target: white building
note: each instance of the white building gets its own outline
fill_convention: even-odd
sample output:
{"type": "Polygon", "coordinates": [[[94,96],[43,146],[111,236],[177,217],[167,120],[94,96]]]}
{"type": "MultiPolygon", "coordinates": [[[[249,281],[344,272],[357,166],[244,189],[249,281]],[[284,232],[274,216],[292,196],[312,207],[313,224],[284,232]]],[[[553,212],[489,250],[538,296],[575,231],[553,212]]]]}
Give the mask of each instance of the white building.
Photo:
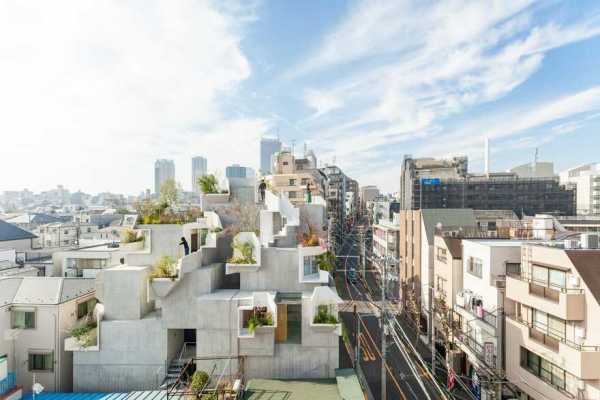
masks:
{"type": "Polygon", "coordinates": [[[23,252],[31,250],[34,248],[34,242],[38,237],[32,233],[7,222],[0,220],[0,248],[9,249],[14,249],[19,252],[23,252]]]}
{"type": "Polygon", "coordinates": [[[163,183],[168,180],[175,180],[175,165],[172,160],[164,159],[159,159],[155,161],[154,171],[155,193],[156,195],[160,194],[160,189],[163,183]]]}
{"type": "Polygon", "coordinates": [[[198,183],[199,178],[208,174],[207,163],[207,159],[204,157],[198,156],[192,158],[192,175],[191,190],[195,193],[200,194],[200,189],[198,183]]]}
{"type": "Polygon", "coordinates": [[[600,163],[594,164],[587,164],[566,170],[560,173],[560,180],[561,184],[574,184],[577,189],[577,214],[586,215],[600,215],[600,163]]]}
{"type": "Polygon", "coordinates": [[[542,162],[536,161],[536,162],[520,165],[513,168],[509,171],[517,174],[521,178],[538,178],[555,177],[556,175],[554,171],[554,164],[551,162],[542,162]]]}
{"type": "MultiPolygon", "coordinates": [[[[71,348],[74,352],[74,390],[117,391],[153,388],[165,382],[166,386],[175,381],[184,363],[194,360],[198,369],[221,372],[226,380],[243,372],[245,378],[333,378],[338,365],[340,325],[338,321],[338,305],[341,301],[330,283],[329,272],[320,269],[319,255],[327,251],[320,246],[304,247],[298,245],[297,233],[301,227],[300,208],[296,208],[286,199],[267,192],[264,210],[260,211],[260,233],[242,232],[235,236],[234,259],[230,259],[232,238],[222,229],[220,219],[216,213],[206,214],[196,230],[183,228],[183,235],[191,244],[194,234],[206,237],[197,250],[176,259],[174,276],[166,278],[150,278],[151,263],[141,257],[128,257],[127,264],[103,270],[97,279],[98,297],[104,307],[103,317],[98,319],[100,342],[89,348],[71,348]]],[[[181,232],[173,231],[171,236],[178,242],[181,232]]],[[[310,210],[313,216],[325,214],[310,210]]]]}
{"type": "Polygon", "coordinates": [[[93,224],[85,223],[62,222],[58,223],[53,223],[41,226],[39,229],[39,242],[42,247],[46,249],[53,248],[68,248],[81,245],[81,240],[92,240],[98,238],[98,226],[93,224]]]}
{"type": "Polygon", "coordinates": [[[53,278],[41,277],[0,278],[0,359],[4,357],[8,371],[16,376],[16,384],[27,388],[31,387],[34,372],[37,380],[48,391],[59,391],[63,392],[72,390],[73,371],[71,353],[66,352],[62,344],[73,327],[84,320],[93,310],[95,305],[94,290],[94,281],[86,279],[53,278]]]}

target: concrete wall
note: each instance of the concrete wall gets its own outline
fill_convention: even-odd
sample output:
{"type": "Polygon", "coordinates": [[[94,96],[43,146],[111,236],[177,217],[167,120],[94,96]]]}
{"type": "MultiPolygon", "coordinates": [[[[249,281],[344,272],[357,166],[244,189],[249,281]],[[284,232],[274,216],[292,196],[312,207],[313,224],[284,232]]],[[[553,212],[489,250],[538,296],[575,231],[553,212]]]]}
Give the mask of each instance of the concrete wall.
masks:
{"type": "Polygon", "coordinates": [[[150,271],[150,267],[118,266],[112,268],[106,269],[101,272],[102,277],[100,281],[102,289],[98,288],[99,294],[105,306],[105,319],[110,320],[133,320],[140,319],[153,308],[153,302],[148,301],[148,278],[150,271]]]}
{"type": "Polygon", "coordinates": [[[18,252],[28,251],[32,250],[32,239],[23,239],[21,240],[0,241],[0,248],[7,249],[14,249],[18,252]]]}
{"type": "Polygon", "coordinates": [[[74,352],[73,390],[82,392],[105,391],[119,392],[157,388],[161,383],[165,373],[165,368],[168,357],[173,352],[167,350],[167,330],[163,328],[159,316],[154,313],[140,320],[118,321],[102,321],[100,325],[100,352],[74,352]]]}
{"type": "Polygon", "coordinates": [[[290,379],[302,379],[331,378],[335,377],[335,368],[338,368],[339,362],[339,351],[338,347],[315,347],[309,348],[305,346],[297,344],[275,344],[275,357],[247,357],[244,362],[245,375],[246,379],[259,378],[290,379]]]}
{"type": "Polygon", "coordinates": [[[150,230],[151,249],[150,253],[141,252],[126,254],[125,259],[126,264],[130,265],[145,266],[154,265],[159,258],[163,256],[169,256],[174,259],[178,259],[184,255],[183,247],[179,245],[180,240],[183,235],[183,230],[182,225],[168,224],[153,224],[151,225],[137,225],[135,229],[145,229],[150,230]]]}

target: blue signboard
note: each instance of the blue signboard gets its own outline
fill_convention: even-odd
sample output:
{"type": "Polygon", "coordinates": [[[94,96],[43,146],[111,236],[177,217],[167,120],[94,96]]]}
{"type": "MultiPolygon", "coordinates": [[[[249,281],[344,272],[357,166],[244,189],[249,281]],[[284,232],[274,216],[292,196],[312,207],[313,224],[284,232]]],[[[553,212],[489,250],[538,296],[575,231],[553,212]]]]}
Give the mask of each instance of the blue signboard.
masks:
{"type": "Polygon", "coordinates": [[[422,178],[421,180],[421,184],[424,186],[429,186],[440,185],[441,183],[441,182],[440,178],[422,178]]]}

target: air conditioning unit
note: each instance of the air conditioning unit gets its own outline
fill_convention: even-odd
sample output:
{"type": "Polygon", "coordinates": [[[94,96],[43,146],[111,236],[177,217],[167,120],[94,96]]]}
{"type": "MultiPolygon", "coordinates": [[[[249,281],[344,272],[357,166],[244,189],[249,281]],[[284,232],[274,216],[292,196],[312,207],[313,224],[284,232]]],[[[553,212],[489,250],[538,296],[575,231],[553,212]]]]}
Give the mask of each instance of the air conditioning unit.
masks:
{"type": "Polygon", "coordinates": [[[581,345],[584,341],[586,337],[586,332],[585,327],[581,326],[575,326],[575,340],[577,344],[581,345]]]}
{"type": "Polygon", "coordinates": [[[592,234],[588,233],[586,234],[581,234],[581,248],[586,249],[598,249],[599,247],[599,238],[597,234],[592,234]]]}
{"type": "Polygon", "coordinates": [[[570,274],[572,275],[569,275],[569,283],[572,288],[578,288],[580,285],[580,279],[578,276],[574,275],[570,274]]]}
{"type": "Polygon", "coordinates": [[[496,279],[495,282],[495,287],[500,288],[502,288],[501,289],[506,287],[506,281],[503,279],[496,279]]]}

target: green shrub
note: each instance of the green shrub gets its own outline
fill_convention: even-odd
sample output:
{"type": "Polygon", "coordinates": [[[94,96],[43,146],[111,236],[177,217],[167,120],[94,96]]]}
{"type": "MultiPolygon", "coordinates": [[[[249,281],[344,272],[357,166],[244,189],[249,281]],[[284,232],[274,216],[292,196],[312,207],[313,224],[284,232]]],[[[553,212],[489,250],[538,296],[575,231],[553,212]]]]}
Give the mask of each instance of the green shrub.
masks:
{"type": "Polygon", "coordinates": [[[338,320],[334,315],[329,313],[328,306],[326,305],[319,305],[318,307],[318,311],[314,318],[313,323],[318,324],[337,324],[338,320]]]}
{"type": "Polygon", "coordinates": [[[209,174],[198,178],[197,183],[199,185],[201,192],[207,194],[211,194],[218,193],[219,189],[218,186],[218,182],[216,178],[213,174],[209,174]]]}
{"type": "Polygon", "coordinates": [[[334,270],[335,268],[335,256],[329,251],[327,251],[327,252],[320,255],[316,256],[317,261],[319,265],[319,269],[330,272],[334,270]]]}
{"type": "Polygon", "coordinates": [[[163,278],[169,278],[173,279],[176,278],[175,263],[173,259],[169,256],[162,256],[157,262],[153,270],[150,275],[150,279],[163,278]]]}
{"type": "Polygon", "coordinates": [[[257,327],[264,326],[273,326],[273,321],[271,313],[267,311],[267,307],[254,307],[253,312],[248,321],[248,329],[250,333],[254,333],[257,327]]]}
{"type": "Polygon", "coordinates": [[[131,229],[127,229],[121,233],[121,243],[124,244],[138,242],[145,240],[143,235],[138,236],[137,232],[131,229]]]}
{"type": "Polygon", "coordinates": [[[87,347],[95,344],[95,341],[91,334],[92,330],[96,328],[97,324],[95,320],[90,320],[81,325],[74,327],[70,332],[71,336],[77,339],[82,347],[87,347]]]}
{"type": "Polygon", "coordinates": [[[197,393],[204,388],[205,384],[207,383],[209,379],[209,375],[204,371],[197,371],[192,375],[192,380],[190,385],[190,389],[195,393],[197,393]]]}
{"type": "Polygon", "coordinates": [[[253,256],[253,246],[251,242],[243,242],[235,239],[231,246],[234,251],[234,255],[228,260],[229,263],[236,264],[256,264],[256,260],[253,256]],[[235,254],[237,249],[238,255],[235,254]]]}

